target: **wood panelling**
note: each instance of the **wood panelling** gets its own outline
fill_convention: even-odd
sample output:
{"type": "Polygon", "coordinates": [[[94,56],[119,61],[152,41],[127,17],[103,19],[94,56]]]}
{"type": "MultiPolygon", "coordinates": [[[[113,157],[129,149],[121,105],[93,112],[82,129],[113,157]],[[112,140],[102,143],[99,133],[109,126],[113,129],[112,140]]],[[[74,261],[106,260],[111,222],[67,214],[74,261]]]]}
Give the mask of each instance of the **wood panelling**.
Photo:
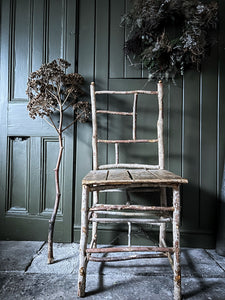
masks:
{"type": "Polygon", "coordinates": [[[11,137],[8,142],[8,182],[7,209],[7,213],[27,213],[29,208],[28,207],[29,183],[28,178],[29,180],[29,164],[30,160],[29,156],[30,150],[29,138],[19,137],[15,138],[11,137]]]}
{"type": "MultiPolygon", "coordinates": [[[[43,235],[36,231],[36,236],[32,235],[31,225],[28,229],[26,224],[32,224],[43,229],[47,224],[47,219],[54,200],[54,180],[51,173],[55,165],[57,137],[53,129],[41,120],[31,120],[26,110],[27,98],[25,92],[28,73],[40,67],[42,63],[62,57],[72,62],[69,72],[77,71],[85,77],[85,88],[88,95],[90,82],[95,80],[97,89],[128,89],[141,88],[152,89],[155,83],[149,82],[147,72],[139,66],[131,65],[134,61],[132,57],[130,62],[124,55],[123,46],[128,33],[127,29],[120,26],[121,17],[129,7],[130,0],[38,0],[1,0],[1,82],[0,136],[1,140],[0,189],[1,194],[0,215],[1,228],[10,228],[1,236],[5,237],[41,239],[43,235]],[[12,216],[13,207],[20,207],[14,215],[21,213],[26,214],[26,218],[17,218],[12,216]],[[22,164],[26,165],[26,172],[21,176],[20,181],[16,180],[22,164]],[[12,234],[11,229],[17,224],[19,229],[12,234]],[[19,191],[20,197],[16,196],[20,185],[25,187],[19,191]]],[[[203,64],[201,72],[190,70],[186,71],[184,77],[176,79],[176,84],[164,82],[165,141],[166,167],[172,171],[188,178],[189,182],[182,190],[182,235],[183,245],[190,246],[196,245],[210,247],[214,245],[217,210],[224,167],[225,90],[224,85],[225,80],[224,23],[224,1],[218,0],[220,26],[218,32],[219,41],[212,50],[209,57],[203,64]]],[[[64,137],[65,153],[62,167],[63,175],[61,179],[63,199],[59,213],[57,234],[59,240],[70,241],[73,230],[75,240],[79,241],[80,216],[81,178],[92,168],[91,140],[91,122],[84,124],[78,124],[75,131],[69,130],[64,137]]],[[[101,231],[102,241],[108,242],[114,239],[120,240],[120,232],[115,231],[101,231]]],[[[115,151],[105,144],[100,153],[102,161],[111,161],[109,157],[115,151]]],[[[140,146],[138,152],[141,161],[150,154],[155,155],[146,147],[140,146]]],[[[99,134],[105,128],[112,129],[111,120],[101,118],[99,134]]],[[[137,151],[128,148],[126,158],[133,160],[137,159],[137,151]]],[[[137,243],[143,241],[143,231],[139,228],[135,237],[137,243]]],[[[145,123],[140,119],[141,127],[140,135],[145,134],[145,123]]],[[[144,104],[151,124],[150,105],[144,104]]],[[[125,105],[115,100],[113,107],[125,105]]],[[[107,97],[100,100],[107,107],[107,97]]],[[[128,133],[127,128],[121,132],[121,136],[128,133]]],[[[102,201],[107,201],[108,197],[102,196],[102,201]]],[[[118,121],[116,131],[121,129],[118,121]]],[[[74,114],[71,110],[68,119],[74,114]]],[[[109,135],[113,136],[113,132],[107,131],[109,135]]]]}
{"type": "MultiPolygon", "coordinates": [[[[54,193],[55,179],[53,170],[55,168],[58,156],[58,140],[56,136],[56,138],[52,138],[42,138],[42,147],[43,151],[41,161],[42,159],[42,168],[43,172],[42,185],[42,192],[43,192],[41,200],[42,200],[41,205],[41,213],[51,215],[54,205],[54,196],[53,198],[54,193]]],[[[64,160],[62,156],[62,163],[59,170],[60,174],[60,191],[64,192],[62,188],[64,175],[65,175],[63,171],[64,160]]],[[[63,197],[62,197],[59,205],[58,214],[62,216],[63,197]]]]}
{"type": "MultiPolygon", "coordinates": [[[[210,247],[214,245],[216,234],[215,230],[217,222],[216,217],[219,198],[220,185],[224,163],[224,134],[222,133],[224,125],[224,100],[224,90],[222,82],[224,75],[223,69],[225,56],[222,45],[224,45],[224,36],[221,25],[220,41],[213,48],[208,59],[203,63],[201,72],[190,70],[186,71],[184,77],[176,79],[176,84],[164,82],[165,139],[166,153],[166,167],[172,171],[188,178],[189,182],[182,190],[182,238],[183,244],[188,246],[195,245],[210,247]]],[[[88,1],[80,1],[81,9],[79,14],[80,22],[80,42],[78,68],[88,73],[87,86],[92,80],[96,80],[96,89],[107,88],[117,90],[121,89],[150,88],[152,84],[148,82],[147,73],[139,66],[131,66],[131,62],[126,59],[123,52],[123,45],[128,33],[126,28],[120,26],[121,17],[130,5],[129,1],[97,1],[92,1],[91,8],[88,13],[92,15],[91,24],[86,24],[86,14],[85,5],[88,5],[88,1]],[[88,62],[83,67],[84,59],[83,53],[85,42],[89,49],[85,49],[88,62]],[[83,25],[86,30],[84,35],[83,25]]],[[[77,232],[79,225],[80,186],[82,176],[77,171],[76,182],[77,193],[75,205],[76,216],[75,221],[75,237],[80,236],[77,232]]],[[[111,161],[109,157],[114,150],[106,147],[100,152],[103,159],[111,161]]],[[[114,232],[109,235],[108,231],[102,231],[101,235],[108,241],[112,238],[119,238],[119,232],[114,232]]],[[[137,151],[143,158],[149,154],[149,150],[142,148],[137,151]]],[[[219,0],[220,14],[220,20],[223,20],[223,3],[219,0]]],[[[77,147],[81,152],[84,145],[80,141],[78,131],[77,147]]],[[[111,123],[108,117],[108,122],[102,123],[102,127],[111,129],[111,123]]],[[[85,126],[82,136],[86,132],[88,138],[91,132],[85,126]]],[[[85,170],[91,165],[90,161],[83,164],[85,170]]],[[[134,156],[134,152],[129,149],[127,156],[134,156]]],[[[77,162],[81,160],[81,153],[77,152],[77,162]]],[[[85,154],[88,153],[88,147],[85,143],[85,154]]],[[[122,130],[122,134],[126,134],[127,128],[122,130]]],[[[117,131],[121,129],[118,121],[117,131]]],[[[117,105],[122,106],[122,101],[117,105]]]]}
{"type": "Polygon", "coordinates": [[[28,1],[26,0],[22,0],[20,1],[11,1],[11,18],[10,22],[11,28],[11,80],[9,81],[10,85],[11,94],[10,101],[15,99],[19,100],[27,98],[25,93],[27,78],[29,73],[31,69],[31,49],[32,41],[33,9],[33,0],[28,1]]]}
{"type": "MultiPolygon", "coordinates": [[[[2,0],[1,5],[1,87],[0,91],[1,95],[0,108],[1,115],[0,124],[1,151],[0,176],[0,202],[1,208],[0,212],[1,238],[20,239],[45,240],[47,236],[48,223],[53,207],[55,196],[54,167],[55,169],[58,153],[58,137],[55,131],[41,119],[32,120],[28,115],[27,106],[26,86],[29,72],[39,69],[41,64],[62,57],[71,62],[70,72],[75,71],[77,47],[76,25],[77,1],[69,0],[42,0],[38,1],[32,0],[2,0]]],[[[60,183],[62,196],[56,223],[55,240],[71,242],[72,230],[73,165],[74,153],[74,135],[73,128],[69,128],[63,137],[64,151],[60,174],[60,183]]],[[[73,117],[72,109],[66,115],[64,120],[66,125],[73,117]]]]}

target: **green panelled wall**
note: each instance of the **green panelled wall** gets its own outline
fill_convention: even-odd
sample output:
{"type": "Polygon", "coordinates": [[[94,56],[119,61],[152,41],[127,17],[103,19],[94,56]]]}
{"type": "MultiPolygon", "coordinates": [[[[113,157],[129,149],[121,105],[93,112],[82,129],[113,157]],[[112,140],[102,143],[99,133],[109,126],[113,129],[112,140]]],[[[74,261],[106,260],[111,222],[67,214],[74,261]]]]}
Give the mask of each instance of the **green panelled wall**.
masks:
{"type": "MultiPolygon", "coordinates": [[[[86,82],[85,89],[89,92],[88,84],[94,80],[98,89],[115,89],[152,88],[155,84],[147,82],[147,74],[145,70],[130,66],[130,62],[124,57],[123,47],[128,31],[120,26],[121,15],[129,8],[129,0],[1,0],[1,96],[0,123],[1,127],[0,204],[1,239],[46,239],[48,220],[54,200],[54,181],[52,171],[57,153],[57,137],[52,129],[40,120],[30,120],[26,109],[27,99],[25,93],[27,77],[30,71],[37,69],[41,63],[63,56],[72,63],[70,71],[77,71],[85,77],[86,82]]],[[[189,184],[182,188],[182,245],[190,246],[214,247],[215,243],[221,181],[224,165],[225,138],[224,134],[225,122],[225,40],[224,35],[225,1],[219,0],[219,17],[218,44],[214,46],[208,59],[204,62],[201,72],[187,71],[183,78],[176,79],[176,85],[165,82],[164,86],[166,167],[189,179],[189,184]]],[[[64,137],[65,148],[62,167],[61,183],[63,196],[56,227],[56,240],[67,241],[79,241],[80,221],[81,179],[92,166],[91,149],[91,123],[77,125],[75,130],[70,130],[64,137]]],[[[100,227],[100,241],[106,243],[115,240],[123,242],[124,235],[115,228],[105,230],[100,227]]],[[[111,150],[104,147],[101,151],[101,160],[107,160],[111,150]]],[[[142,243],[145,236],[141,233],[135,235],[135,242],[142,243]]],[[[146,154],[146,150],[141,149],[140,153],[146,154]]],[[[102,121],[104,126],[111,126],[106,124],[102,121]]]]}
{"type": "MultiPolygon", "coordinates": [[[[224,115],[225,111],[224,96],[224,48],[224,2],[219,0],[220,23],[218,34],[219,42],[212,50],[208,59],[204,62],[201,72],[193,71],[187,71],[184,77],[176,79],[176,85],[164,82],[165,94],[164,100],[165,108],[165,140],[167,168],[189,179],[189,184],[182,188],[182,245],[190,246],[214,247],[215,243],[220,189],[224,163],[225,136],[223,131],[225,127],[224,115]]],[[[123,48],[127,33],[126,29],[119,26],[121,17],[130,5],[130,1],[88,0],[81,0],[79,14],[79,29],[80,35],[79,44],[78,69],[86,78],[88,83],[94,80],[98,89],[110,88],[114,89],[152,87],[152,84],[148,83],[146,71],[141,69],[130,66],[130,62],[124,57],[123,48]]],[[[91,151],[90,144],[91,128],[83,125],[78,128],[77,137],[77,144],[75,204],[74,240],[79,240],[80,209],[81,181],[82,177],[91,166],[91,151]],[[84,160],[84,154],[88,159],[84,160]]],[[[100,242],[107,242],[114,241],[121,242],[126,241],[126,237],[115,229],[105,230],[100,228],[100,242]]],[[[100,152],[103,158],[107,158],[110,150],[104,149],[100,152]]],[[[145,238],[140,234],[135,241],[140,242],[145,238]]]]}

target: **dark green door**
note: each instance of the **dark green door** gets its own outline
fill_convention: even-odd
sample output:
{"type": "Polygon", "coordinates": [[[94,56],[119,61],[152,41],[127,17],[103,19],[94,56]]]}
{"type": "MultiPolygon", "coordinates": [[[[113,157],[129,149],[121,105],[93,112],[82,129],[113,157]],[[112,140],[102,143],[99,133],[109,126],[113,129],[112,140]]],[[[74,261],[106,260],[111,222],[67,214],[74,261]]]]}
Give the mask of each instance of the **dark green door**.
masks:
{"type": "MultiPolygon", "coordinates": [[[[46,240],[49,220],[52,210],[55,198],[54,170],[58,153],[58,139],[54,130],[41,119],[35,120],[30,119],[26,108],[28,99],[25,92],[27,79],[29,73],[39,68],[43,61],[49,61],[62,57],[72,62],[71,72],[75,67],[75,47],[76,1],[52,0],[47,1],[43,0],[3,0],[1,11],[1,50],[0,127],[1,148],[0,155],[0,238],[4,239],[37,240],[46,240]]],[[[55,240],[62,241],[71,241],[72,220],[73,184],[73,166],[74,152],[73,145],[74,137],[72,128],[64,136],[64,149],[60,180],[62,196],[55,228],[55,240]]]]}

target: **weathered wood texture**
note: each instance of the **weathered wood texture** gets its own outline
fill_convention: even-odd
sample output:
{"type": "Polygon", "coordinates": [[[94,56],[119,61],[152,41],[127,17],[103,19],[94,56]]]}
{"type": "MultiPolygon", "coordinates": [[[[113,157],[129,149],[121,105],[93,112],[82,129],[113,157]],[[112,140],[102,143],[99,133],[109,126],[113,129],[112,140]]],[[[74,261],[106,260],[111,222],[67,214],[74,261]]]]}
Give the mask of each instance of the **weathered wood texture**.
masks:
{"type": "MultiPolygon", "coordinates": [[[[168,258],[174,273],[174,300],[181,300],[180,250],[180,238],[179,234],[180,210],[180,197],[179,188],[180,184],[189,182],[187,180],[164,169],[163,117],[163,84],[159,82],[157,88],[157,93],[150,93],[158,96],[158,119],[157,123],[158,161],[157,169],[152,170],[148,167],[144,168],[137,164],[135,169],[131,169],[131,164],[125,164],[129,169],[115,168],[115,165],[119,165],[119,144],[128,143],[138,144],[139,140],[136,139],[137,123],[137,96],[143,93],[139,90],[134,93],[133,105],[132,135],[133,140],[128,139],[98,140],[98,131],[97,112],[96,107],[100,104],[97,100],[100,95],[107,94],[128,95],[133,93],[125,92],[96,92],[94,83],[92,82],[90,87],[91,91],[93,135],[92,136],[93,158],[93,166],[94,170],[89,172],[82,180],[83,191],[82,196],[81,217],[80,260],[80,266],[78,278],[78,296],[85,296],[85,285],[88,260],[106,262],[140,258],[140,255],[122,257],[91,257],[91,253],[131,252],[154,252],[165,253],[168,258]],[[157,204],[153,206],[149,200],[149,207],[141,205],[133,205],[131,204],[128,192],[126,192],[127,196],[126,205],[116,205],[116,198],[109,204],[99,204],[99,194],[97,194],[100,190],[104,191],[112,190],[112,194],[119,189],[132,189],[132,187],[143,190],[143,187],[152,188],[155,190],[156,186],[160,195],[160,206],[157,204]],[[97,223],[104,224],[127,224],[128,228],[128,247],[118,247],[102,248],[97,246],[97,223]],[[159,226],[159,246],[135,247],[131,246],[132,238],[132,224],[136,224],[155,225],[159,226]],[[115,143],[115,164],[104,165],[105,170],[99,169],[98,158],[98,145],[99,141],[108,144],[115,143]],[[173,238],[173,247],[167,247],[165,240],[166,238],[166,228],[165,224],[172,222],[173,238]],[[167,207],[167,201],[166,188],[172,188],[173,194],[173,206],[167,207]],[[88,224],[93,222],[92,239],[89,247],[87,247],[88,224]],[[94,193],[93,205],[88,208],[89,203],[88,198],[89,191],[94,193]],[[169,211],[172,211],[172,216],[169,215],[169,211]],[[173,259],[170,253],[175,254],[173,259]],[[154,214],[154,218],[150,213],[154,214]]],[[[113,115],[120,115],[125,118],[127,113],[113,113],[113,115]]],[[[152,258],[151,253],[149,253],[149,258],[152,258]]],[[[103,112],[108,115],[106,111],[103,112]]]]}
{"type": "Polygon", "coordinates": [[[152,170],[134,169],[136,170],[128,169],[129,170],[123,169],[118,169],[114,170],[101,170],[91,171],[83,178],[82,183],[88,185],[96,185],[94,184],[103,185],[114,185],[142,183],[158,184],[159,185],[176,183],[179,184],[183,183],[187,183],[187,179],[185,179],[166,170],[152,170]]]}

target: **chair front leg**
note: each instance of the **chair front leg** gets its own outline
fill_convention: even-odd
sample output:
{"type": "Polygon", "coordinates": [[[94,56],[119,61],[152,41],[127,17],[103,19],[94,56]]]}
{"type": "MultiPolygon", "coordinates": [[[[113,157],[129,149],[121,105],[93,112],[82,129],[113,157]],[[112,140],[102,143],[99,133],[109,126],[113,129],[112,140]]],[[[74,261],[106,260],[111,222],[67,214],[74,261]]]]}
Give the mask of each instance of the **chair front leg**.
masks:
{"type": "Polygon", "coordinates": [[[174,187],[173,188],[173,205],[174,209],[173,216],[173,238],[174,258],[174,300],[180,300],[181,298],[181,278],[180,257],[180,196],[179,185],[174,187]]]}
{"type": "MultiPolygon", "coordinates": [[[[97,246],[97,226],[98,226],[97,222],[93,222],[92,225],[92,239],[90,244],[90,248],[96,248],[97,246]]],[[[98,205],[99,199],[99,193],[98,191],[94,191],[93,194],[93,205],[94,207],[97,203],[98,205]]],[[[97,213],[93,213],[93,217],[96,218],[97,218],[97,213]]]]}
{"type": "Polygon", "coordinates": [[[87,247],[88,229],[88,210],[89,194],[89,190],[88,186],[84,185],[82,187],[82,196],[81,217],[81,225],[80,246],[80,260],[78,278],[78,297],[84,297],[85,295],[86,278],[87,260],[87,256],[86,251],[87,247]]]}

